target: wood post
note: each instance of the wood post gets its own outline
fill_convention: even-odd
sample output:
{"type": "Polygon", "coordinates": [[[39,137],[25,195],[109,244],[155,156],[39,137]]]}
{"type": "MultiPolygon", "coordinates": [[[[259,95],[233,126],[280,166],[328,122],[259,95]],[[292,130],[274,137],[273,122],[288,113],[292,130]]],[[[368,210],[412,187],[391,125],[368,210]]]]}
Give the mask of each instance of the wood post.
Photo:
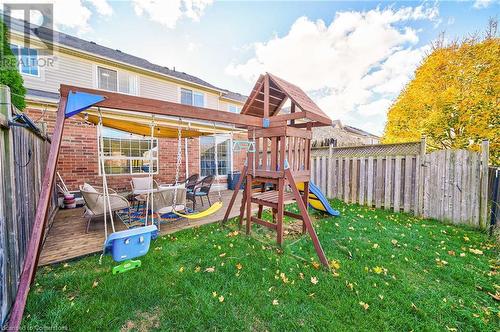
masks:
{"type": "Polygon", "coordinates": [[[483,140],[481,146],[481,171],[480,202],[480,226],[483,230],[487,228],[488,212],[488,181],[489,147],[489,140],[483,140]]]}
{"type": "Polygon", "coordinates": [[[229,217],[229,215],[234,204],[238,193],[239,192],[244,179],[246,176],[247,170],[247,166],[244,166],[240,175],[240,177],[234,190],[228,206],[225,213],[224,218],[220,221],[221,226],[226,222],[229,217]]]}
{"type": "Polygon", "coordinates": [[[424,176],[425,168],[427,167],[425,153],[426,155],[426,138],[424,135],[421,139],[420,147],[419,158],[417,158],[418,163],[417,163],[416,167],[418,170],[418,179],[416,189],[417,187],[417,193],[416,193],[418,200],[417,199],[416,215],[423,216],[424,206],[424,187],[425,183],[424,180],[424,176]]]}
{"type": "Polygon", "coordinates": [[[245,192],[246,206],[246,233],[248,236],[251,232],[251,217],[252,213],[251,208],[252,186],[252,175],[248,174],[247,177],[245,192]]]}
{"type": "Polygon", "coordinates": [[[313,243],[315,249],[317,254],[320,261],[325,267],[329,267],[329,264],[316,233],[312,225],[312,223],[307,211],[307,207],[302,200],[298,189],[291,173],[289,169],[285,170],[285,175],[291,188],[300,211],[303,217],[304,224],[305,224],[313,243]]]}
{"type": "Polygon", "coordinates": [[[22,317],[31,283],[34,278],[40,252],[40,247],[47,219],[47,215],[51,194],[53,183],[54,185],[55,174],[64,127],[65,119],[66,97],[62,96],[60,100],[58,110],[55,127],[53,132],[48,160],[43,179],[42,186],[34,223],[23,268],[15,301],[11,311],[11,315],[8,326],[8,330],[18,330],[22,319],[22,317]]]}

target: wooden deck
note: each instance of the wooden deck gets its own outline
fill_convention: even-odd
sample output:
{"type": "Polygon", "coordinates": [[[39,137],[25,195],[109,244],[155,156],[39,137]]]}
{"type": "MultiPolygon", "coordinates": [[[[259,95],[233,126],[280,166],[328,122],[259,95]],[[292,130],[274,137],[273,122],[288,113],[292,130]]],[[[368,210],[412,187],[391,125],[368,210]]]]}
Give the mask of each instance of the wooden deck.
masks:
{"type": "MultiPolygon", "coordinates": [[[[83,217],[84,208],[76,208],[78,209],[59,210],[57,214],[43,246],[39,262],[39,266],[57,263],[94,253],[101,252],[104,241],[104,224],[102,218],[97,218],[92,221],[90,228],[89,233],[86,232],[87,219],[83,217]]],[[[197,220],[181,220],[161,225],[160,230],[161,235],[173,233],[184,229],[216,222],[222,220],[233,191],[224,191],[221,193],[224,204],[223,208],[218,211],[209,217],[197,220]]],[[[236,203],[231,212],[230,217],[238,216],[239,212],[239,203],[241,200],[241,191],[238,195],[236,203]]],[[[119,220],[115,220],[115,227],[117,231],[126,229],[125,225],[119,220]]],[[[208,207],[205,198],[205,206],[202,207],[198,199],[197,209],[205,209],[208,207]]],[[[216,195],[211,195],[212,203],[217,200],[216,195]]]]}

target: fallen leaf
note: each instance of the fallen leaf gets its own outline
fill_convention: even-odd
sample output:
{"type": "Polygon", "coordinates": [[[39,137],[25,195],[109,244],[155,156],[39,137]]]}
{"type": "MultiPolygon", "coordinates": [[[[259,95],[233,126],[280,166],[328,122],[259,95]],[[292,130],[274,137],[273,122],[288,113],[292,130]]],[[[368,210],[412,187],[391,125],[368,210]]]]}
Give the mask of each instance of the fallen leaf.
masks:
{"type": "Polygon", "coordinates": [[[379,246],[376,242],[375,244],[374,242],[373,247],[375,249],[379,248],[379,246]]]}
{"type": "Polygon", "coordinates": [[[196,266],[195,268],[195,272],[197,273],[201,271],[201,267],[200,266],[196,266]]]}
{"type": "Polygon", "coordinates": [[[279,305],[279,301],[276,299],[275,298],[272,302],[272,304],[276,306],[279,305]]]}
{"type": "Polygon", "coordinates": [[[468,242],[469,240],[470,239],[466,236],[463,237],[463,238],[465,242],[468,242]]]}
{"type": "Polygon", "coordinates": [[[217,297],[217,292],[215,291],[213,291],[212,294],[213,297],[217,297]]]}
{"type": "Polygon", "coordinates": [[[383,268],[378,266],[376,266],[373,268],[373,272],[377,274],[381,274],[383,272],[383,268]]]}
{"type": "Polygon", "coordinates": [[[224,295],[223,297],[222,295],[218,297],[219,302],[223,302],[224,300],[224,295]]]}
{"type": "Polygon", "coordinates": [[[483,253],[484,252],[478,249],[469,248],[469,250],[470,252],[475,254],[478,255],[482,255],[483,253]]]}
{"type": "Polygon", "coordinates": [[[215,271],[215,267],[209,267],[205,269],[205,272],[211,273],[215,271]]]}
{"type": "Polygon", "coordinates": [[[332,268],[336,270],[338,270],[340,268],[340,264],[339,262],[335,260],[331,260],[329,264],[331,268],[332,268]]]}
{"type": "Polygon", "coordinates": [[[184,272],[184,268],[182,265],[179,269],[179,272],[182,272],[180,273],[184,272]]]}
{"type": "Polygon", "coordinates": [[[218,256],[221,257],[225,257],[226,255],[226,253],[222,253],[218,256]]]}
{"type": "Polygon", "coordinates": [[[311,283],[316,285],[318,282],[318,281],[317,277],[311,277],[311,283]]]}
{"type": "Polygon", "coordinates": [[[315,269],[319,269],[320,268],[320,264],[318,262],[314,261],[313,260],[312,265],[315,269]]]}
{"type": "Polygon", "coordinates": [[[92,288],[96,288],[98,285],[98,281],[94,281],[92,287],[92,288]]]}
{"type": "Polygon", "coordinates": [[[391,239],[391,243],[394,245],[397,245],[398,241],[394,239],[392,241],[391,239]]]}
{"type": "Polygon", "coordinates": [[[237,269],[240,270],[241,270],[243,266],[242,265],[241,263],[237,263],[236,266],[237,269]]]}
{"type": "Polygon", "coordinates": [[[365,309],[363,310],[368,310],[369,306],[370,305],[364,302],[360,301],[359,304],[365,309]]]}

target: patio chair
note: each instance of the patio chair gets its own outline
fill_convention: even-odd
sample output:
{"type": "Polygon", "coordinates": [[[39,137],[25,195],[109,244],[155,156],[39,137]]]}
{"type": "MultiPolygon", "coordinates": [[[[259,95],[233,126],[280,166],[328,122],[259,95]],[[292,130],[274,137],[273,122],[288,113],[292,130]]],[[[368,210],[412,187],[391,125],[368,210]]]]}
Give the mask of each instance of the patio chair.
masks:
{"type": "Polygon", "coordinates": [[[147,194],[148,193],[153,189],[154,190],[159,188],[157,181],[148,177],[137,177],[131,179],[130,183],[133,195],[147,194]]]}
{"type": "Polygon", "coordinates": [[[189,177],[183,182],[185,185],[187,192],[191,192],[195,189],[194,188],[197,183],[199,178],[199,174],[194,174],[189,177]]]}
{"type": "MultiPolygon", "coordinates": [[[[154,205],[154,211],[161,216],[162,215],[172,212],[173,196],[175,191],[174,188],[161,188],[158,192],[153,193],[154,205]]],[[[186,188],[182,187],[178,187],[177,190],[176,202],[175,211],[184,211],[186,206],[186,188]]]]}
{"type": "MultiPolygon", "coordinates": [[[[88,218],[87,222],[86,233],[88,233],[90,225],[91,220],[96,217],[100,217],[104,216],[104,214],[109,212],[109,209],[104,210],[104,196],[102,187],[93,186],[86,183],[80,186],[80,192],[85,202],[85,211],[84,215],[88,218]]],[[[109,199],[112,213],[124,209],[128,209],[129,216],[130,218],[130,205],[127,199],[119,194],[114,190],[109,188],[109,199]]]]}
{"type": "Polygon", "coordinates": [[[211,187],[215,178],[214,175],[209,175],[204,178],[195,185],[194,189],[190,192],[188,191],[186,195],[187,195],[187,199],[189,199],[193,204],[193,210],[195,210],[196,206],[196,197],[200,197],[201,203],[203,207],[203,197],[207,197],[209,205],[212,205],[210,201],[209,195],[211,187]]]}

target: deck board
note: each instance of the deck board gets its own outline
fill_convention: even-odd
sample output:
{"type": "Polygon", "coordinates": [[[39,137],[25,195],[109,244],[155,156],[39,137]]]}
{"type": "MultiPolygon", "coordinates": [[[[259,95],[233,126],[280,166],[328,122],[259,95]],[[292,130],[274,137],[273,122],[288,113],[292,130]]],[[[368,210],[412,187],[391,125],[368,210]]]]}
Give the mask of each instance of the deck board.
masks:
{"type": "MultiPolygon", "coordinates": [[[[97,218],[92,221],[88,234],[86,231],[87,220],[83,216],[83,208],[66,210],[59,210],[44,243],[40,257],[39,266],[57,263],[73,259],[79,257],[100,252],[105,239],[104,232],[104,224],[102,218],[97,218]]],[[[185,229],[216,222],[222,220],[233,191],[223,191],[221,194],[224,205],[219,211],[209,217],[197,220],[181,220],[161,225],[160,230],[161,235],[170,234],[185,229]]],[[[241,200],[241,190],[236,200],[236,206],[231,210],[230,218],[237,216],[239,212],[238,204],[241,200]]],[[[115,226],[117,231],[126,229],[125,225],[119,220],[115,220],[115,226]]],[[[198,200],[197,208],[202,210],[208,207],[205,198],[205,206],[201,206],[198,200]]],[[[211,201],[214,203],[217,199],[216,195],[211,195],[211,201]]],[[[110,225],[107,230],[111,232],[110,225]]]]}

